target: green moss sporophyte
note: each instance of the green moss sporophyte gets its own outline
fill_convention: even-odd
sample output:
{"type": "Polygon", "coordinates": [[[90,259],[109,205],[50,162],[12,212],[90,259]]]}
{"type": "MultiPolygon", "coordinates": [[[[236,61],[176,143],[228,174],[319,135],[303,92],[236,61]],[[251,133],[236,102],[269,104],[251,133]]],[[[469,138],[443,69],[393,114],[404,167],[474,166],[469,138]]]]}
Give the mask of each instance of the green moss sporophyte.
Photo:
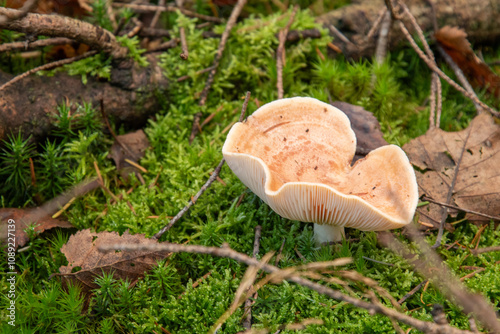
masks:
{"type": "Polygon", "coordinates": [[[418,202],[418,189],[414,171],[406,155],[399,146],[391,145],[384,146],[372,151],[364,158],[351,165],[356,148],[356,139],[348,118],[341,110],[315,99],[306,97],[297,97],[274,101],[262,106],[245,121],[235,124],[230,131],[222,150],[228,165],[241,181],[282,217],[303,222],[314,222],[315,239],[318,243],[342,240],[345,226],[367,231],[378,231],[399,228],[411,222],[418,202]]]}

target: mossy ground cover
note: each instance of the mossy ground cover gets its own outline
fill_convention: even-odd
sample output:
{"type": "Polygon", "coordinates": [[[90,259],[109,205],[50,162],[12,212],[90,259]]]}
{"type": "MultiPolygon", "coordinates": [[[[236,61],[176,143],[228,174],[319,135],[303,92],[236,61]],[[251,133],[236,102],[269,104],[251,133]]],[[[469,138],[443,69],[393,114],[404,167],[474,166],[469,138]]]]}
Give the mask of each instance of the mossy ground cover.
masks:
{"type": "MultiPolygon", "coordinates": [[[[155,234],[174,216],[201,187],[222,157],[221,150],[229,125],[238,119],[245,91],[252,93],[248,114],[262,104],[277,99],[275,53],[278,43],[276,35],[286,24],[288,15],[260,15],[257,6],[253,14],[236,25],[229,40],[206,105],[198,107],[198,97],[205,84],[206,75],[197,72],[211,66],[219,39],[202,39],[201,30],[194,28],[197,21],[172,12],[162,17],[175,34],[181,26],[186,27],[190,53],[188,62],[179,58],[180,48],[171,49],[160,56],[162,67],[172,82],[163,106],[144,129],[151,144],[140,164],[147,169],[143,184],[134,176],[123,180],[107,155],[113,140],[94,105],[78,106],[76,114],[61,106],[54,121],[58,129],[43,142],[33,146],[16,134],[1,145],[0,203],[2,207],[29,207],[35,205],[35,195],[46,201],[72,186],[97,175],[93,162],[98,165],[106,186],[121,199],[117,204],[103,190],[96,190],[75,201],[66,212],[66,219],[79,229],[155,234]],[[190,145],[188,141],[194,114],[201,111],[204,117],[217,113],[190,145]],[[34,161],[37,178],[36,188],[31,185],[29,158],[34,161]],[[185,75],[191,79],[179,82],[174,79],[185,75]]],[[[16,257],[18,269],[17,333],[142,333],[161,332],[161,326],[172,333],[205,333],[229,307],[246,267],[234,261],[205,255],[175,254],[162,261],[134,286],[106,274],[95,280],[99,286],[87,308],[77,286],[64,290],[57,278],[48,278],[67,262],[60,249],[74,231],[57,230],[36,235],[31,229],[29,246],[16,257]],[[193,283],[206,274],[206,278],[193,288],[193,283]]],[[[223,243],[244,254],[252,254],[255,226],[262,225],[259,258],[283,245],[281,268],[313,261],[324,261],[353,256],[354,262],[346,267],[375,280],[397,300],[425,279],[392,251],[379,247],[374,233],[348,230],[347,241],[332,248],[315,246],[311,225],[281,218],[249,190],[224,166],[220,175],[224,183],[215,182],[190,210],[161,240],[220,247],[223,243]]],[[[285,97],[310,96],[328,102],[330,98],[363,106],[378,118],[387,141],[400,145],[424,133],[428,129],[430,72],[410,48],[393,51],[382,65],[370,60],[351,62],[342,57],[328,58],[326,45],[330,37],[287,43],[284,77],[285,97]]],[[[285,283],[262,287],[252,309],[253,327],[274,332],[282,325],[310,318],[323,319],[324,325],[311,325],[302,333],[386,333],[395,331],[389,319],[325,297],[300,286],[285,283]]],[[[500,297],[500,253],[489,253],[474,257],[461,248],[440,249],[440,254],[458,278],[471,272],[462,266],[482,266],[487,270],[463,282],[471,289],[485,295],[498,310],[500,297]]],[[[468,318],[460,309],[430,285],[407,300],[402,306],[406,313],[431,322],[432,303],[443,304],[450,325],[468,329],[468,318]]],[[[442,128],[451,131],[465,128],[475,113],[474,106],[444,83],[442,128]]],[[[469,246],[479,228],[462,220],[453,233],[444,232],[443,243],[469,246]]],[[[89,65],[105,77],[107,63],[98,56],[94,60],[71,65],[66,68],[75,74],[90,73],[89,65]]],[[[318,28],[326,37],[327,32],[315,23],[311,11],[300,9],[290,29],[318,28]]],[[[223,333],[234,333],[243,330],[241,323],[243,312],[240,307],[221,327],[223,333]]],[[[500,244],[500,230],[492,223],[482,232],[480,246],[500,244]]],[[[8,298],[1,298],[2,333],[13,332],[5,320],[8,298]]],[[[365,286],[353,282],[350,287],[355,296],[362,297],[365,286]]],[[[135,50],[134,59],[141,59],[136,43],[128,40],[124,44],[135,50]]],[[[106,26],[105,16],[96,14],[93,21],[106,26]]],[[[3,280],[0,289],[3,296],[8,286],[3,280]]],[[[6,262],[1,261],[0,270],[7,272],[6,262]]],[[[117,134],[127,133],[127,128],[117,128],[117,134]]],[[[213,29],[220,34],[224,28],[222,24],[213,29]]],[[[434,243],[435,235],[426,237],[430,244],[434,243]]]]}

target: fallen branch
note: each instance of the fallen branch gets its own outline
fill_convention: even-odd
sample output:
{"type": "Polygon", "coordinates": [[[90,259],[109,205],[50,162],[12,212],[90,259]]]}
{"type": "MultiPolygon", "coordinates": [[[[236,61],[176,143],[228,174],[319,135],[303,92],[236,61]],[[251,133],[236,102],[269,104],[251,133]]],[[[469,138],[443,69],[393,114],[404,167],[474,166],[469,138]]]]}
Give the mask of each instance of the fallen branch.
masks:
{"type": "Polygon", "coordinates": [[[310,289],[336,300],[348,303],[354,306],[367,310],[372,314],[379,314],[387,316],[399,321],[426,333],[463,334],[471,334],[472,332],[455,328],[448,325],[441,325],[430,322],[420,320],[399,312],[397,310],[389,308],[379,303],[372,303],[353,297],[346,295],[341,292],[299,276],[299,273],[290,275],[286,269],[282,270],[272,265],[263,263],[256,259],[235,251],[225,245],[221,247],[209,247],[198,245],[183,245],[171,243],[164,243],[156,245],[142,245],[120,244],[109,245],[100,247],[99,251],[106,252],[117,250],[128,251],[146,250],[151,251],[163,251],[177,253],[184,253],[207,254],[213,256],[232,259],[238,262],[243,263],[249,266],[260,267],[263,271],[283,277],[288,281],[292,282],[310,289]]]}
{"type": "MultiPolygon", "coordinates": [[[[120,59],[125,57],[128,53],[128,49],[120,45],[112,33],[100,27],[95,26],[89,23],[63,16],[28,13],[25,17],[11,21],[0,23],[0,29],[6,29],[33,35],[39,35],[60,37],[64,37],[72,39],[88,45],[92,48],[108,53],[114,58],[120,59]]],[[[16,17],[20,12],[17,10],[0,7],[0,13],[8,18],[16,17]]]]}

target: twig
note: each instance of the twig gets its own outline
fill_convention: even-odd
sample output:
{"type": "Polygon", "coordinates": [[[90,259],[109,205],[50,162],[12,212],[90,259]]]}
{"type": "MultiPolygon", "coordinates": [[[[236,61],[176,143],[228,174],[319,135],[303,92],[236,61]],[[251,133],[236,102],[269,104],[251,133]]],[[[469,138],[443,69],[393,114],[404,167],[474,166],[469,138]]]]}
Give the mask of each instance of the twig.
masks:
{"type": "Polygon", "coordinates": [[[202,114],[201,112],[197,112],[194,116],[193,119],[193,123],[191,133],[189,139],[189,144],[191,144],[196,136],[200,131],[201,130],[200,121],[202,114]]]}
{"type": "MultiPolygon", "coordinates": [[[[251,328],[252,322],[251,307],[253,303],[250,299],[246,299],[245,301],[244,310],[244,314],[246,314],[245,320],[243,322],[243,327],[248,330],[251,328]]],[[[253,258],[257,259],[257,255],[259,251],[260,245],[260,240],[262,227],[258,224],[255,229],[255,233],[253,249],[253,258]]],[[[257,291],[253,296],[253,298],[256,298],[257,291]]],[[[252,288],[251,286],[250,289],[252,288]]]]}
{"type": "Polygon", "coordinates": [[[283,271],[283,277],[289,281],[308,288],[336,300],[345,302],[357,307],[368,310],[372,314],[378,313],[390,317],[415,328],[423,332],[430,333],[463,334],[472,334],[472,332],[455,328],[448,325],[440,325],[430,322],[420,320],[399,312],[397,310],[389,308],[380,303],[372,303],[344,294],[338,290],[334,290],[328,287],[301,277],[297,274],[289,276],[285,271],[269,264],[264,264],[258,260],[233,250],[226,245],[219,247],[209,247],[198,245],[183,245],[171,243],[163,243],[155,245],[143,245],[121,244],[108,245],[99,247],[99,250],[104,252],[116,250],[129,251],[141,250],[160,251],[179,253],[183,252],[187,253],[206,254],[219,257],[229,258],[245,264],[249,266],[261,266],[262,270],[266,272],[279,274],[283,271]]]}
{"type": "Polygon", "coordinates": [[[476,255],[484,253],[491,252],[500,251],[500,246],[493,246],[489,247],[481,248],[478,249],[470,250],[472,254],[476,255]]]}
{"type": "Polygon", "coordinates": [[[500,221],[500,217],[495,216],[491,216],[483,213],[463,208],[449,204],[437,201],[433,199],[423,195],[422,200],[434,203],[435,204],[445,207],[451,208],[460,211],[473,214],[497,221],[500,221]]]}
{"type": "Polygon", "coordinates": [[[150,53],[162,51],[172,48],[176,47],[178,43],[178,39],[176,38],[174,38],[169,41],[163,43],[156,47],[145,52],[146,53],[150,53]]]}
{"type": "Polygon", "coordinates": [[[455,278],[449,269],[439,256],[427,243],[415,226],[410,224],[405,226],[405,232],[418,247],[421,253],[418,258],[407,247],[397,240],[389,233],[379,233],[378,238],[381,243],[395,252],[401,255],[409,260],[413,267],[425,277],[430,279],[443,293],[448,298],[454,301],[463,308],[465,313],[474,313],[482,323],[486,326],[493,332],[500,332],[500,323],[496,317],[495,311],[488,303],[483,296],[469,292],[457,278],[455,278]]]}
{"type": "Polygon", "coordinates": [[[203,90],[200,95],[199,105],[201,106],[205,105],[208,93],[215,77],[215,75],[228,39],[232,29],[236,23],[237,19],[241,12],[247,1],[248,0],[238,0],[230,16],[225,29],[222,35],[215,57],[214,56],[213,69],[209,73],[205,86],[203,90]]]}
{"type": "Polygon", "coordinates": [[[334,25],[330,24],[329,23],[328,27],[331,32],[338,38],[345,43],[348,44],[354,45],[350,40],[337,29],[334,25]]]}
{"type": "Polygon", "coordinates": [[[394,264],[381,261],[380,261],[373,259],[370,258],[365,256],[362,256],[362,258],[368,261],[369,261],[380,264],[390,266],[394,266],[394,264]]]}
{"type": "MultiPolygon", "coordinates": [[[[450,203],[456,183],[460,168],[462,159],[465,151],[468,140],[472,131],[472,126],[468,132],[459,158],[455,167],[453,179],[448,191],[446,202],[446,205],[450,203]]],[[[441,239],[443,234],[445,222],[448,215],[448,208],[444,207],[443,210],[438,233],[435,244],[431,248],[438,248],[441,244],[441,239]]]]}
{"type": "MultiPolygon", "coordinates": [[[[180,54],[180,58],[187,61],[189,54],[186,37],[185,29],[184,27],[180,27],[179,30],[181,45],[182,53],[180,54]]],[[[176,0],[176,3],[177,7],[182,8],[184,0],[176,0]]]]}
{"type": "Polygon", "coordinates": [[[113,0],[106,0],[106,11],[111,23],[111,25],[114,32],[118,27],[118,26],[114,12],[112,8],[112,4],[113,0]]]}
{"type": "Polygon", "coordinates": [[[55,37],[57,38],[52,38],[40,40],[32,41],[34,42],[27,41],[7,43],[0,45],[0,52],[3,52],[15,50],[25,50],[54,45],[70,44],[73,43],[73,40],[67,38],[61,37],[55,37]]]}
{"type": "Polygon", "coordinates": [[[276,255],[275,262],[275,266],[278,266],[280,260],[282,256],[282,252],[286,241],[286,238],[283,238],[283,240],[278,252],[276,255]]]}
{"type": "MultiPolygon", "coordinates": [[[[198,75],[211,71],[214,67],[212,66],[209,67],[204,69],[196,72],[195,74],[198,75]]],[[[182,76],[177,79],[177,82],[180,82],[188,79],[191,77],[188,75],[184,75],[186,76],[182,76]]]]}
{"type": "Polygon", "coordinates": [[[0,14],[0,24],[5,23],[12,21],[21,19],[27,15],[29,11],[36,7],[38,0],[27,0],[23,5],[18,11],[15,15],[11,15],[9,16],[5,14],[0,14]]]}
{"type": "Polygon", "coordinates": [[[280,31],[279,36],[279,43],[276,54],[277,68],[277,83],[278,99],[282,99],[284,95],[283,82],[283,67],[285,63],[285,43],[288,32],[298,9],[298,5],[296,5],[293,10],[291,14],[288,22],[284,29],[280,31]]]}
{"type": "Polygon", "coordinates": [[[378,64],[382,64],[386,55],[387,50],[388,38],[389,31],[392,24],[392,18],[389,12],[385,11],[381,25],[375,53],[375,59],[378,64]]]}
{"type": "Polygon", "coordinates": [[[414,295],[417,291],[421,289],[421,287],[427,283],[429,281],[426,279],[420,283],[414,288],[399,300],[398,303],[399,304],[401,305],[403,303],[409,298],[414,295]]]}
{"type": "MultiPolygon", "coordinates": [[[[158,239],[174,225],[189,209],[197,200],[210,186],[217,178],[224,163],[225,163],[225,159],[222,159],[212,174],[207,181],[201,188],[198,192],[178,214],[172,218],[170,222],[157,233],[153,237],[154,239],[158,239]]],[[[250,92],[247,92],[244,103],[243,104],[241,113],[240,117],[240,121],[242,121],[245,114],[248,103],[250,96],[250,92]]]]}
{"type": "MultiPolygon", "coordinates": [[[[454,72],[458,80],[462,85],[470,94],[474,95],[476,99],[478,99],[477,94],[476,96],[475,92],[470,84],[464,75],[462,71],[458,66],[443,48],[439,45],[437,45],[437,49],[448,65],[454,72]]],[[[473,100],[474,101],[472,101],[476,109],[478,114],[484,111],[478,103],[473,100]]]]}
{"type": "Polygon", "coordinates": [[[165,11],[174,12],[179,11],[183,14],[189,17],[199,18],[199,19],[211,22],[219,23],[223,23],[222,19],[216,17],[200,14],[183,8],[179,8],[175,6],[161,6],[149,5],[135,4],[117,3],[113,3],[113,6],[116,7],[129,8],[141,12],[155,12],[159,11],[163,12],[165,11]]]}
{"type": "MultiPolygon", "coordinates": [[[[481,107],[489,112],[496,117],[500,117],[500,112],[493,109],[478,99],[477,97],[470,93],[450,78],[442,71],[439,68],[435,62],[431,59],[425,55],[425,54],[418,46],[403,23],[404,22],[399,21],[399,25],[400,29],[403,33],[417,54],[428,66],[431,70],[435,72],[443,79],[453,87],[465,96],[475,102],[481,107]]],[[[388,0],[386,0],[386,2],[391,2],[388,0]]]]}
{"type": "MultiPolygon", "coordinates": [[[[162,12],[161,9],[157,9],[153,18],[149,26],[151,28],[155,28],[156,25],[159,19],[162,12]]],[[[158,7],[160,8],[165,6],[165,0],[159,0],[158,3],[158,7]]],[[[177,4],[179,6],[177,7],[182,7],[182,3],[181,5],[177,4]]]]}
{"type": "Polygon", "coordinates": [[[77,61],[97,54],[97,51],[89,51],[82,55],[53,62],[34,68],[15,77],[10,80],[1,86],[0,87],[0,91],[23,79],[24,78],[39,71],[49,70],[55,68],[77,61]]]}
{"type": "Polygon", "coordinates": [[[379,13],[379,14],[377,18],[373,24],[371,28],[365,37],[364,40],[365,43],[369,41],[371,39],[378,29],[384,18],[386,13],[388,12],[387,8],[382,8],[379,13]]]}
{"type": "MultiPolygon", "coordinates": [[[[128,49],[120,45],[112,33],[100,27],[95,26],[89,23],[63,16],[38,14],[28,13],[25,17],[9,22],[0,23],[0,29],[5,29],[12,30],[29,34],[70,38],[88,45],[92,48],[109,53],[114,58],[121,59],[127,55],[128,49]]],[[[0,13],[10,18],[17,15],[19,11],[0,7],[0,13]]]]}

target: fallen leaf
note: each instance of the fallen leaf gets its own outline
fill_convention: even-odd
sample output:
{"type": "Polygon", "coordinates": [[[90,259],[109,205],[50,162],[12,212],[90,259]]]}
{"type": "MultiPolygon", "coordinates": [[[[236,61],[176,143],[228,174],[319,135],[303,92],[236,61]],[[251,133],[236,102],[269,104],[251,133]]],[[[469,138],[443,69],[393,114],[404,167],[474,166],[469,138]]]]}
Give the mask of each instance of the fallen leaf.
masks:
{"type": "MultiPolygon", "coordinates": [[[[426,134],[411,141],[403,147],[411,162],[416,168],[416,174],[420,193],[440,202],[446,202],[449,190],[456,172],[458,172],[450,203],[461,208],[495,216],[500,213],[500,127],[489,114],[481,114],[473,119],[467,129],[456,132],[446,132],[440,129],[430,129],[426,134]],[[463,151],[463,158],[457,171],[457,164],[463,151]]],[[[443,210],[439,205],[431,203],[418,209],[422,221],[435,225],[440,221],[443,210]]],[[[484,221],[486,218],[471,214],[467,214],[467,218],[471,221],[484,221]]],[[[455,217],[457,212],[450,209],[448,213],[455,217]]]]}
{"type": "MultiPolygon", "coordinates": [[[[370,112],[361,107],[344,102],[337,101],[332,103],[333,106],[343,111],[348,117],[351,123],[351,127],[355,133],[357,140],[357,151],[368,152],[379,147],[384,146],[388,144],[383,137],[383,134],[380,129],[380,124],[374,115],[370,112]]],[[[352,162],[354,162],[364,157],[366,154],[362,155],[356,154],[352,162]]]]}
{"type": "Polygon", "coordinates": [[[128,159],[136,163],[144,156],[146,150],[150,145],[150,144],[142,129],[138,131],[118,136],[111,148],[108,157],[113,159],[117,168],[122,176],[126,178],[128,174],[136,170],[136,168],[124,160],[128,159]]]}
{"type": "Polygon", "coordinates": [[[130,251],[124,252],[118,251],[105,253],[99,252],[98,247],[104,245],[123,243],[128,244],[142,244],[146,245],[157,244],[157,240],[149,239],[142,234],[131,235],[127,231],[120,236],[117,232],[104,232],[94,233],[87,229],[78,232],[74,235],[70,237],[69,241],[61,248],[61,252],[65,255],[68,261],[68,265],[59,267],[60,275],[64,283],[70,282],[79,284],[85,294],[90,295],[91,291],[99,286],[94,282],[96,277],[102,276],[105,273],[112,273],[115,279],[126,279],[134,285],[140,278],[144,277],[145,271],[149,270],[156,265],[158,261],[168,256],[168,252],[136,251],[130,251]]]}
{"type": "Polygon", "coordinates": [[[486,88],[488,92],[500,98],[500,77],[493,72],[480,58],[476,56],[470,45],[465,31],[457,27],[444,26],[435,35],[436,40],[440,43],[446,52],[454,61],[469,79],[474,87],[486,88]]]}
{"type": "Polygon", "coordinates": [[[9,219],[15,220],[15,247],[23,247],[29,240],[27,233],[24,230],[32,223],[36,223],[35,232],[40,233],[55,227],[66,228],[73,228],[75,227],[68,222],[63,220],[52,218],[49,214],[40,215],[36,209],[0,208],[0,240],[2,244],[6,244],[8,239],[8,223],[9,219]]]}

